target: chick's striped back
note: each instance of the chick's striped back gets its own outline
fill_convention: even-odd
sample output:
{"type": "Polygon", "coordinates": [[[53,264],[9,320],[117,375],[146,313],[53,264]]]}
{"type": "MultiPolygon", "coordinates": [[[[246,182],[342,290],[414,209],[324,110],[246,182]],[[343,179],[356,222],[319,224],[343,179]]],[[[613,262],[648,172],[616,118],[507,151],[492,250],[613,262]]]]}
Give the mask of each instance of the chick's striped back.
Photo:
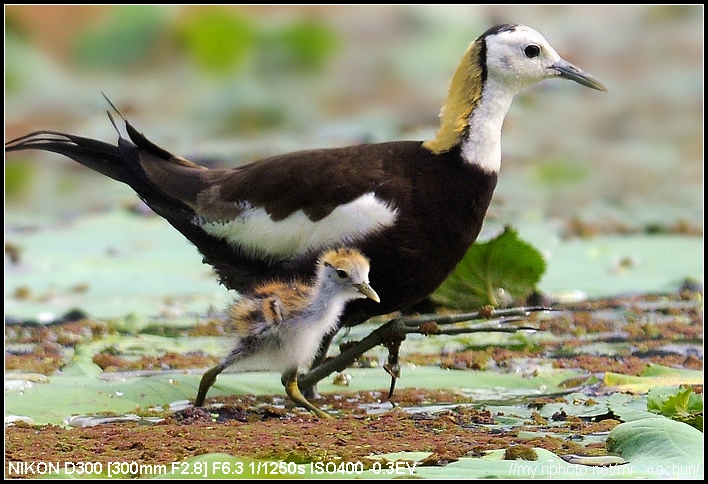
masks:
{"type": "Polygon", "coordinates": [[[232,324],[235,331],[240,334],[252,333],[256,324],[276,325],[300,311],[306,307],[311,293],[311,287],[301,282],[276,280],[271,282],[262,284],[256,287],[251,294],[245,295],[228,309],[228,319],[232,324]]]}

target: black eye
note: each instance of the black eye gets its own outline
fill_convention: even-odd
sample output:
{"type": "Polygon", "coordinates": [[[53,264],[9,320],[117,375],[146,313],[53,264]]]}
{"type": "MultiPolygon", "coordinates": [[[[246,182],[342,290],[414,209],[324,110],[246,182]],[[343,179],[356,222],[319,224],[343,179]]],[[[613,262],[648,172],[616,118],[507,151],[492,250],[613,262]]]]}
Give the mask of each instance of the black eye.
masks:
{"type": "Polygon", "coordinates": [[[335,271],[337,275],[340,279],[345,279],[348,277],[348,273],[346,271],[339,269],[335,271]]]}
{"type": "Polygon", "coordinates": [[[528,45],[524,50],[525,55],[529,58],[533,58],[538,57],[540,53],[540,49],[539,46],[535,45],[531,44],[533,45],[528,45]]]}

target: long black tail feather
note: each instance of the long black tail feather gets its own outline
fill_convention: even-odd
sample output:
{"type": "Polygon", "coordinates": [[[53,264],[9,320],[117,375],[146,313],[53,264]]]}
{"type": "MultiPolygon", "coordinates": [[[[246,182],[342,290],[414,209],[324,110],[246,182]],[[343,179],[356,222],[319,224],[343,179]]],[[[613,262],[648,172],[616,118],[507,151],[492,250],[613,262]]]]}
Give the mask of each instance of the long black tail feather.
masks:
{"type": "MultiPolygon", "coordinates": [[[[194,222],[195,218],[193,209],[183,202],[165,194],[147,177],[140,163],[141,150],[166,159],[172,158],[172,154],[154,144],[132,126],[122,114],[115,110],[125,123],[127,133],[130,139],[120,135],[117,145],[93,139],[50,130],[36,131],[5,143],[5,152],[15,152],[27,150],[39,150],[60,154],[115,180],[129,185],[144,202],[156,213],[164,218],[198,248],[204,258],[204,262],[213,266],[222,284],[231,289],[245,291],[256,281],[281,275],[280,271],[287,271],[282,267],[248,257],[229,245],[226,241],[208,234],[194,222]]],[[[108,116],[118,132],[114,118],[109,111],[108,116]]]]}
{"type": "Polygon", "coordinates": [[[102,141],[54,131],[37,131],[10,141],[5,146],[5,152],[29,150],[39,150],[57,153],[68,157],[115,180],[129,184],[130,177],[126,170],[124,155],[117,146],[102,141]]]}

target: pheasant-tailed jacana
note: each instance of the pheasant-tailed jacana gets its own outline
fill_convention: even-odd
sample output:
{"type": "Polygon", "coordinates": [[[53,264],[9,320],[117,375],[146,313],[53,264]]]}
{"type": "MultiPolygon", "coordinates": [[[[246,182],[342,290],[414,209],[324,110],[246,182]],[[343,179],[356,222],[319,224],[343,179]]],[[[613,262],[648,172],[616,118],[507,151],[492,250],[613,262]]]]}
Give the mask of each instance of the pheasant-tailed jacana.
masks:
{"type": "Polygon", "coordinates": [[[490,28],[470,44],[452,77],[435,138],[424,141],[398,141],[287,153],[229,169],[207,169],[154,144],[124,119],[129,140],[119,135],[118,145],[54,131],[39,131],[6,143],[6,152],[35,149],[60,153],[133,188],[139,197],[194,244],[225,286],[243,293],[272,278],[313,277],[318,256],[324,249],[345,245],[357,248],[371,260],[371,281],[381,297],[381,305],[367,298],[348,303],[339,325],[356,325],[371,317],[406,308],[431,294],[448,276],[478,236],[496,184],[501,162],[501,129],[514,95],[524,88],[546,79],[569,79],[589,88],[607,91],[595,78],[561,58],[540,33],[524,25],[504,24],[490,28]]]}

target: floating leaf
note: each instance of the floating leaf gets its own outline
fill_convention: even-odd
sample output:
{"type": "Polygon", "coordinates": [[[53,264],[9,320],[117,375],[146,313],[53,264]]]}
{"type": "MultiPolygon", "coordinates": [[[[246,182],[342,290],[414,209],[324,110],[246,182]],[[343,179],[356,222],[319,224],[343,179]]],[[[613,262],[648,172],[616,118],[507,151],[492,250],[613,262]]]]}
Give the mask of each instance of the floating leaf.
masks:
{"type": "Polygon", "coordinates": [[[670,389],[654,388],[649,392],[647,405],[648,409],[664,416],[671,417],[678,414],[689,414],[703,411],[703,402],[702,395],[696,394],[692,388],[682,389],[670,389]]]}
{"type": "MultiPolygon", "coordinates": [[[[534,448],[539,460],[531,461],[504,460],[505,450],[501,449],[486,452],[484,456],[479,458],[462,458],[455,462],[442,467],[416,467],[414,476],[419,478],[467,480],[472,479],[578,479],[617,477],[634,477],[638,474],[633,474],[627,466],[593,467],[569,463],[546,449],[534,448]]],[[[400,459],[406,458],[406,453],[393,454],[400,459]]],[[[385,454],[377,457],[388,459],[389,455],[385,454]]],[[[642,474],[638,473],[642,477],[646,477],[642,474]]]]}
{"type": "Polygon", "coordinates": [[[644,396],[638,396],[625,393],[614,393],[609,398],[606,403],[609,410],[623,422],[628,422],[640,420],[648,418],[652,418],[656,415],[646,410],[646,400],[644,396]]]}
{"type": "Polygon", "coordinates": [[[701,431],[703,427],[703,398],[701,394],[696,394],[692,388],[654,388],[649,391],[647,405],[648,410],[680,422],[686,423],[701,431]]]}
{"type": "Polygon", "coordinates": [[[694,478],[703,476],[703,434],[691,426],[663,417],[652,417],[618,425],[610,433],[607,440],[607,449],[628,460],[634,468],[640,468],[655,478],[694,478]]]}
{"type": "MultiPolygon", "coordinates": [[[[123,210],[113,210],[93,216],[87,216],[53,227],[49,237],[45,231],[24,231],[13,233],[12,243],[21,248],[22,264],[6,268],[5,313],[14,317],[29,320],[52,320],[76,307],[93,316],[103,318],[126,318],[122,322],[126,330],[136,330],[148,323],[148,317],[164,313],[172,315],[169,321],[179,324],[180,315],[208,312],[210,306],[221,311],[233,296],[216,281],[209,266],[203,264],[197,251],[173,228],[156,217],[140,217],[123,210]],[[16,298],[17,288],[29,288],[31,297],[20,299],[16,298]],[[71,288],[86,287],[85,291],[77,292],[71,288]]],[[[189,325],[195,320],[189,317],[189,325]]]]}
{"type": "Polygon", "coordinates": [[[689,370],[670,368],[659,365],[649,364],[640,376],[635,376],[620,374],[606,371],[603,382],[607,386],[611,386],[622,392],[628,392],[637,394],[646,393],[651,389],[656,387],[686,384],[702,384],[703,380],[703,372],[696,370],[689,370]]]}
{"type": "Polygon", "coordinates": [[[526,297],[535,289],[545,270],[546,264],[541,253],[529,244],[521,240],[515,230],[507,226],[499,236],[485,243],[477,243],[472,246],[455,270],[432,296],[433,300],[448,307],[464,310],[473,310],[488,304],[498,307],[526,297]]]}
{"type": "Polygon", "coordinates": [[[676,291],[685,279],[703,280],[703,241],[701,237],[676,234],[638,235],[601,235],[590,238],[575,238],[558,240],[557,229],[552,223],[523,223],[522,233],[526,239],[551,260],[538,287],[542,292],[562,295],[577,292],[591,298],[611,296],[618,294],[668,292],[676,291]]]}

